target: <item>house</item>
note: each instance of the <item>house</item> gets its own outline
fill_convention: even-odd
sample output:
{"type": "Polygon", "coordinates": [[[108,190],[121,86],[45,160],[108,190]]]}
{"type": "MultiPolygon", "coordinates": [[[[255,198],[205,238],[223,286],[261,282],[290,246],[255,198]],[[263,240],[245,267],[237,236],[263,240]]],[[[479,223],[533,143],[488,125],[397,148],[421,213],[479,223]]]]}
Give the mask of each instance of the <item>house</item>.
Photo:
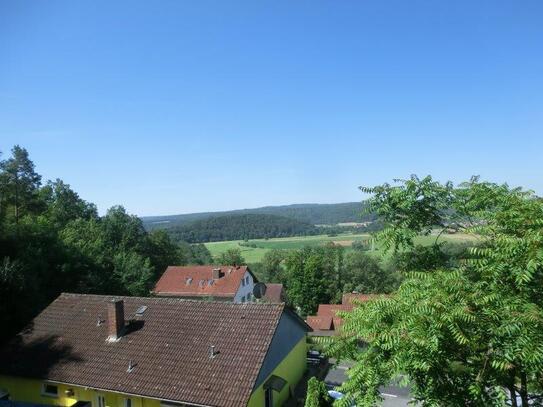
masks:
{"type": "Polygon", "coordinates": [[[308,316],[306,319],[307,324],[313,329],[312,336],[330,336],[335,334],[342,324],[342,320],[338,315],[339,312],[351,312],[357,302],[364,302],[378,298],[383,294],[369,294],[347,293],[342,296],[342,304],[319,304],[316,316],[308,316]]]}
{"type": "Polygon", "coordinates": [[[306,334],[310,329],[298,316],[281,304],[257,303],[236,304],[224,302],[187,300],[175,298],[116,297],[65,293],[61,295],[0,351],[0,392],[15,401],[61,406],[96,407],[246,406],[255,407],[280,406],[287,400],[306,369],[306,334]]]}
{"type": "Polygon", "coordinates": [[[265,287],[264,294],[262,298],[264,302],[278,303],[285,302],[286,298],[283,285],[276,283],[265,283],[265,287]]]}
{"type": "Polygon", "coordinates": [[[254,286],[257,280],[251,271],[248,266],[217,266],[205,265],[203,266],[169,266],[156,284],[152,292],[158,296],[170,296],[191,299],[200,299],[204,298],[211,299],[218,301],[227,301],[237,303],[250,302],[254,300],[253,293],[254,286]]]}

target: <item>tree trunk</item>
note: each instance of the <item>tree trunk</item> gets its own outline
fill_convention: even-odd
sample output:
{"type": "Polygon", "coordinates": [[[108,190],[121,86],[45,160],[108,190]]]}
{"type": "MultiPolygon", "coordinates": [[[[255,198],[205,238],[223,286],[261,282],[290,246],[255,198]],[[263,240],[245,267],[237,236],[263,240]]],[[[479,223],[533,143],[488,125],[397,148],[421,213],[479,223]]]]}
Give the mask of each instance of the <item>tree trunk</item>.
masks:
{"type": "Polygon", "coordinates": [[[517,403],[516,394],[514,383],[509,387],[511,402],[511,406],[514,407],[518,407],[517,403]]]}
{"type": "Polygon", "coordinates": [[[528,407],[528,399],[527,380],[526,373],[522,371],[520,374],[521,383],[521,387],[519,392],[522,402],[522,406],[524,407],[528,407]]]}

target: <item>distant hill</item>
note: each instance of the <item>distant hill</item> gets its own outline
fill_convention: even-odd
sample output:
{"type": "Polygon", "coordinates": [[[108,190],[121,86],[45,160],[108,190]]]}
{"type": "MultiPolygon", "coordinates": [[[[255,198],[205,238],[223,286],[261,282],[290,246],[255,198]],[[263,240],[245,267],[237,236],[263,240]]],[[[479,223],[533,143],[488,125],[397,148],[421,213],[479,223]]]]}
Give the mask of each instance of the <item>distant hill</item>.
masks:
{"type": "Polygon", "coordinates": [[[348,203],[326,204],[298,204],[278,206],[270,206],[251,209],[242,209],[229,211],[215,212],[206,212],[164,216],[157,216],[143,217],[144,226],[148,229],[167,228],[182,226],[198,220],[206,219],[231,215],[260,214],[275,215],[314,225],[334,225],[339,223],[362,222],[374,220],[375,216],[371,214],[362,214],[363,208],[363,204],[359,202],[350,202],[348,203]]]}
{"type": "Polygon", "coordinates": [[[175,241],[183,241],[191,243],[195,243],[230,240],[237,240],[311,235],[319,233],[319,229],[312,224],[276,215],[262,214],[234,214],[236,215],[215,216],[204,219],[197,220],[189,224],[172,227],[166,230],[175,241]]]}

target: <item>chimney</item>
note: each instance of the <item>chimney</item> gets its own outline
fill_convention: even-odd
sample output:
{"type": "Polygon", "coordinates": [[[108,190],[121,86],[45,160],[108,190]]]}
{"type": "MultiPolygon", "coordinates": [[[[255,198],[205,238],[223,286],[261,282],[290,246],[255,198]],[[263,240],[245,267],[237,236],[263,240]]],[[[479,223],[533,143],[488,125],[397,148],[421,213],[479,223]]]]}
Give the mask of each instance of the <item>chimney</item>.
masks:
{"type": "Polygon", "coordinates": [[[124,318],[124,301],[115,299],[107,304],[108,312],[108,317],[107,321],[108,325],[108,341],[115,341],[119,340],[123,333],[125,323],[124,318]]]}
{"type": "Polygon", "coordinates": [[[215,268],[213,269],[213,273],[212,275],[213,279],[220,279],[222,277],[223,273],[221,273],[221,269],[219,268],[215,268]]]}

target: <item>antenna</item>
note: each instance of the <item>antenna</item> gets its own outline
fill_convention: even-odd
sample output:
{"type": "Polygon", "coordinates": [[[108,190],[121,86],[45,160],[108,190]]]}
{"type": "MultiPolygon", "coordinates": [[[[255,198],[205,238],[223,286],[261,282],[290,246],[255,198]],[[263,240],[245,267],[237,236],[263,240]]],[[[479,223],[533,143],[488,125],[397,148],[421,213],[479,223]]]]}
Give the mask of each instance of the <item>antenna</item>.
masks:
{"type": "Polygon", "coordinates": [[[259,299],[263,298],[266,292],[267,286],[263,283],[260,282],[255,284],[253,290],[253,294],[255,298],[259,299]]]}

